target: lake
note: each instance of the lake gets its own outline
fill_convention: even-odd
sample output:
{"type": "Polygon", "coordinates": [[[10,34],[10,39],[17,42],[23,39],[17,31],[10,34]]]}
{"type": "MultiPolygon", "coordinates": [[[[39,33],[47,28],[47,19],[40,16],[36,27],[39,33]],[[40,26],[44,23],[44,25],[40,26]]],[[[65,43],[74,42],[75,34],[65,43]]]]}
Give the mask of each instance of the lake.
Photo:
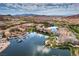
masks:
{"type": "Polygon", "coordinates": [[[6,49],[1,53],[0,54],[2,56],[70,56],[70,54],[69,50],[65,49],[60,49],[52,48],[48,48],[44,46],[44,42],[46,38],[45,39],[45,35],[39,34],[35,33],[37,32],[31,32],[33,33],[28,33],[28,35],[23,36],[25,37],[17,38],[11,38],[10,43],[11,41],[11,43],[7,49],[6,49]],[[23,41],[22,42],[18,42],[19,39],[23,39],[23,41]]]}

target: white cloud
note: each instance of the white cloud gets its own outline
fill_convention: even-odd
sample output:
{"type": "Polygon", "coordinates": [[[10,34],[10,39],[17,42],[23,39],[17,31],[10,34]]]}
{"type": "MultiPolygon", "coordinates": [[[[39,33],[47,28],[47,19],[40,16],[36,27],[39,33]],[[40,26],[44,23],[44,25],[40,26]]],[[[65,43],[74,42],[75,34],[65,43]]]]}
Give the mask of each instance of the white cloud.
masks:
{"type": "MultiPolygon", "coordinates": [[[[24,13],[27,14],[25,13],[32,14],[45,15],[65,15],[70,14],[68,15],[73,14],[79,14],[78,11],[79,13],[79,4],[38,4],[34,3],[36,4],[31,3],[33,4],[26,3],[28,4],[23,4],[19,3],[21,4],[17,3],[16,4],[6,3],[8,4],[4,4],[4,7],[0,4],[1,5],[0,8],[3,8],[5,10],[6,14],[8,13],[13,14],[20,14],[24,13]],[[14,13],[14,12],[15,12],[16,13],[14,13]]],[[[0,9],[0,13],[1,13],[5,14],[3,10],[0,9]]]]}

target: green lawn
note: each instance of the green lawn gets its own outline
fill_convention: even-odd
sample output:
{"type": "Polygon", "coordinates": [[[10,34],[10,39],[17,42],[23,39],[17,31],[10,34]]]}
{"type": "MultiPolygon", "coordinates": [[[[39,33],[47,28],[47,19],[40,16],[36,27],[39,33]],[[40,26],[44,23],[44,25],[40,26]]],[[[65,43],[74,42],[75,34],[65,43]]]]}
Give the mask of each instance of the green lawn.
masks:
{"type": "Polygon", "coordinates": [[[77,39],[79,39],[79,25],[69,25],[69,29],[76,35],[77,39]]]}

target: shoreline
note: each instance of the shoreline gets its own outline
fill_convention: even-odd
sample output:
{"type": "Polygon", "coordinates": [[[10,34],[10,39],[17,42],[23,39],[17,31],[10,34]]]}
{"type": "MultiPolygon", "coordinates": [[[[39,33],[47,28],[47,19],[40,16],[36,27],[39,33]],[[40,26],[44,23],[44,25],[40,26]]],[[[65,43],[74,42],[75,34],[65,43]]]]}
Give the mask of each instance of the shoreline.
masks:
{"type": "Polygon", "coordinates": [[[10,43],[11,42],[7,41],[4,43],[0,43],[0,53],[4,51],[10,44],[10,43]]]}

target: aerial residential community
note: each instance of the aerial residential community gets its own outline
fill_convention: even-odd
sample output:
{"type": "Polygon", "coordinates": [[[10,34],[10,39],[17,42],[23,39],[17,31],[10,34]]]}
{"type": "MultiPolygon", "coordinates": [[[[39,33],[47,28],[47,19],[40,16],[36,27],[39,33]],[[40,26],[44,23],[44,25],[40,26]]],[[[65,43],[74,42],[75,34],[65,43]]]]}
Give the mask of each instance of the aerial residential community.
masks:
{"type": "Polygon", "coordinates": [[[79,56],[79,11],[78,13],[79,9],[79,4],[71,3],[69,4],[0,4],[0,55],[3,56],[55,56],[53,55],[58,56],[79,56]],[[40,9],[41,7],[41,11],[40,9]],[[22,15],[21,13],[22,11],[22,15]],[[75,7],[76,6],[78,7],[75,7]]]}

